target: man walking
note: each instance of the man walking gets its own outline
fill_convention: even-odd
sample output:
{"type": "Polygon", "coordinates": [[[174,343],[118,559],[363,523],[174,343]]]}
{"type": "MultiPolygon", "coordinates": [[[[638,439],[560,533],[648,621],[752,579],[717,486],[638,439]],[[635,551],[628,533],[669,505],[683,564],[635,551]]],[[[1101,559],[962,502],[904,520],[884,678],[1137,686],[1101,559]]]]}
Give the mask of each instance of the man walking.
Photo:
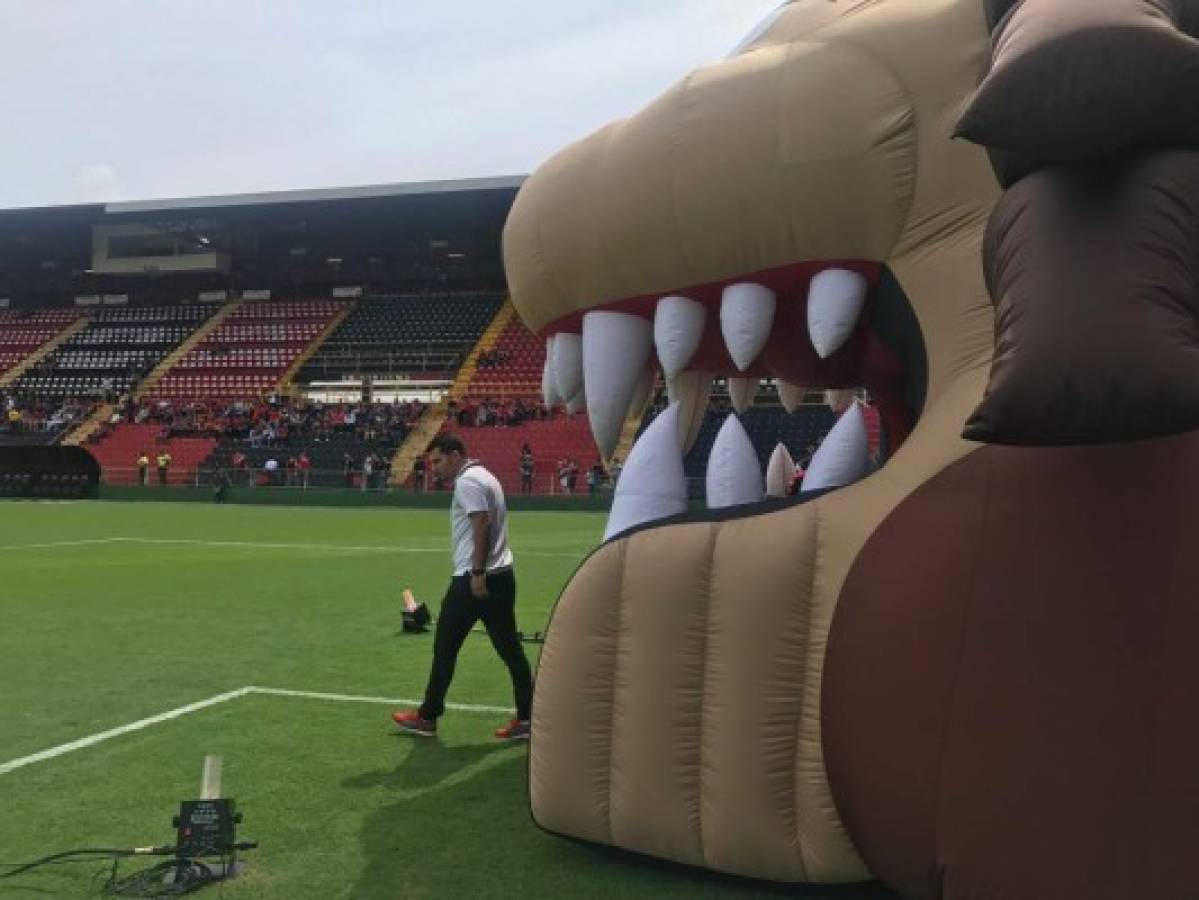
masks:
{"type": "Polygon", "coordinates": [[[454,480],[451,522],[453,577],[443,599],[435,633],[433,662],[423,704],[418,710],[394,712],[393,719],[403,731],[422,736],[434,736],[462,644],[476,622],[482,620],[493,645],[510,672],[515,696],[516,717],[494,734],[502,740],[523,740],[529,738],[532,695],[531,670],[516,630],[515,609],[516,589],[512,553],[507,545],[506,508],[502,488],[495,476],[474,460],[467,458],[465,445],[457,435],[441,434],[431,443],[430,468],[444,481],[454,480]]]}

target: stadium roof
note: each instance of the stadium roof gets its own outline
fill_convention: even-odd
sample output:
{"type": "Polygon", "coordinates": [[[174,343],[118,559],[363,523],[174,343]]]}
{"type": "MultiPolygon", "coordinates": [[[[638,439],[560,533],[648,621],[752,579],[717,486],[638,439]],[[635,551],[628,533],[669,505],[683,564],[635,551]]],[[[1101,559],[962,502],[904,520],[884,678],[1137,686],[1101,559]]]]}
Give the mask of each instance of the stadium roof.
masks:
{"type": "Polygon", "coordinates": [[[102,203],[70,204],[41,207],[0,207],[0,216],[7,218],[41,214],[118,215],[157,212],[183,212],[193,210],[324,202],[331,201],[423,196],[519,189],[528,176],[518,175],[327,188],[304,189],[182,198],[170,198],[102,203]]]}
{"type": "Polygon", "coordinates": [[[104,209],[107,214],[118,214],[175,211],[232,207],[365,199],[500,190],[516,190],[523,184],[527,176],[502,176],[494,177],[313,189],[210,196],[190,198],[119,202],[105,204],[104,209]]]}
{"type": "MultiPolygon", "coordinates": [[[[0,209],[0,295],[21,304],[53,303],[82,293],[151,293],[159,287],[144,287],[145,280],[219,281],[233,279],[293,286],[325,286],[326,282],[359,281],[390,290],[423,280],[503,283],[500,236],[511,205],[526,177],[509,176],[126,202],[0,209]],[[107,271],[97,248],[111,241],[137,238],[119,230],[131,226],[182,235],[193,233],[211,252],[226,255],[211,268],[170,271],[159,264],[121,274],[107,271]]],[[[162,282],[162,292],[186,292],[196,286],[162,282]]]]}

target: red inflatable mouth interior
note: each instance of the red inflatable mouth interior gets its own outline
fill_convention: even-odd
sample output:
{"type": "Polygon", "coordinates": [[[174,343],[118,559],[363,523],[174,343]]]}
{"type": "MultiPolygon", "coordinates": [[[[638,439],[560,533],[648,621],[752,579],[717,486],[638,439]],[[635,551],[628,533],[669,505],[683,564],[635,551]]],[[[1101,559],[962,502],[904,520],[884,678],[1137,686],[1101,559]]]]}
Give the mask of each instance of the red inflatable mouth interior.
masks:
{"type": "Polygon", "coordinates": [[[908,437],[915,419],[904,400],[905,369],[900,359],[880,341],[874,327],[878,289],[885,268],[882,263],[868,260],[810,260],[672,290],[626,298],[579,311],[554,321],[539,333],[547,338],[559,333],[581,333],[584,313],[596,310],[623,312],[653,321],[658,302],[665,296],[679,295],[702,304],[708,312],[702,338],[686,369],[710,372],[720,376],[775,378],[811,389],[865,389],[878,409],[886,428],[891,453],[908,437]],[[854,272],[865,278],[869,287],[864,306],[850,335],[841,347],[824,359],[819,355],[809,335],[808,310],[813,278],[829,269],[854,272]],[[738,284],[759,285],[773,291],[777,301],[769,337],[754,361],[743,370],[736,366],[721,331],[721,304],[725,289],[738,284]]]}

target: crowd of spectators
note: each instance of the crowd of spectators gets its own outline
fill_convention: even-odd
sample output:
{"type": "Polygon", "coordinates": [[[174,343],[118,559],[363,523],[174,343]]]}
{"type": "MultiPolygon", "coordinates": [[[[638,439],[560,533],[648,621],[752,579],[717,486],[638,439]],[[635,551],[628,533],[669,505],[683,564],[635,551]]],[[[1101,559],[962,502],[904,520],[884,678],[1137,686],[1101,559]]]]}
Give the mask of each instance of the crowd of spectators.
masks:
{"type": "Polygon", "coordinates": [[[178,436],[207,436],[222,439],[242,439],[252,448],[273,447],[281,444],[327,442],[336,433],[350,433],[367,445],[397,445],[403,441],[412,426],[423,414],[427,407],[418,400],[395,403],[324,403],[302,399],[298,400],[274,395],[257,402],[171,401],[164,400],[136,402],[127,397],[122,398],[105,429],[94,437],[98,441],[106,432],[123,422],[161,424],[163,440],[178,436]]]}
{"type": "MultiPolygon", "coordinates": [[[[252,464],[246,453],[236,449],[230,458],[227,468],[218,473],[218,477],[226,478],[228,484],[255,484],[267,486],[309,487],[315,463],[304,449],[298,450],[287,453],[268,453],[258,469],[252,464]]],[[[344,487],[377,490],[385,487],[390,473],[390,459],[389,454],[369,451],[359,459],[347,450],[342,458],[342,478],[344,487]]]]}
{"type": "Polygon", "coordinates": [[[460,401],[451,399],[448,404],[448,411],[459,427],[517,427],[527,420],[546,420],[552,417],[552,411],[539,400],[519,397],[499,400],[492,398],[476,398],[467,396],[460,401]]]}
{"type": "Polygon", "coordinates": [[[90,399],[72,398],[62,400],[23,396],[16,393],[5,392],[0,394],[0,408],[3,414],[0,420],[0,430],[7,434],[56,434],[84,421],[96,409],[96,403],[90,399]]]}

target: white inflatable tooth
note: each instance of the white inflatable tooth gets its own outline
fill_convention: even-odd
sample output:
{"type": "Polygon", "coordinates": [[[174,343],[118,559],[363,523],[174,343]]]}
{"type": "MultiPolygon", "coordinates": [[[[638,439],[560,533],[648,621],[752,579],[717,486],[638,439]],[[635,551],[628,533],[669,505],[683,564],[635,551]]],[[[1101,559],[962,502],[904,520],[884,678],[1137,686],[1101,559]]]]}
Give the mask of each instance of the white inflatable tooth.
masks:
{"type": "Polygon", "coordinates": [[[574,397],[583,390],[583,373],[582,336],[574,333],[562,332],[555,336],[553,347],[553,370],[555,374],[558,395],[567,400],[574,397]]]}
{"type": "Polygon", "coordinates": [[[690,451],[702,427],[709,404],[714,377],[713,373],[698,371],[685,371],[667,381],[667,392],[670,402],[679,406],[678,418],[679,422],[681,446],[684,454],[690,451]]]}
{"type": "Polygon", "coordinates": [[[654,327],[654,340],[659,361],[667,378],[673,377],[686,369],[699,345],[704,331],[707,311],[703,304],[682,296],[668,296],[660,299],[655,310],[654,327]]]}
{"type": "Polygon", "coordinates": [[[641,417],[657,383],[657,371],[652,367],[647,366],[643,371],[642,375],[635,387],[629,408],[626,413],[626,418],[633,416],[641,417]]]}
{"type": "Polygon", "coordinates": [[[780,498],[786,496],[795,473],[795,463],[785,445],[780,441],[774,450],[768,464],[766,478],[766,496],[780,498]]]}
{"type": "Polygon", "coordinates": [[[621,471],[604,535],[605,541],[617,534],[637,525],[685,512],[687,508],[687,488],[679,439],[679,406],[673,403],[654,420],[634,445],[621,471]]]}
{"type": "Polygon", "coordinates": [[[552,408],[563,401],[559,394],[557,388],[556,376],[553,367],[553,355],[552,350],[555,337],[551,336],[547,341],[546,356],[542,379],[542,392],[545,405],[552,408]]]}
{"type": "Polygon", "coordinates": [[[807,314],[809,334],[813,347],[821,358],[827,358],[841,348],[850,337],[858,321],[865,303],[868,287],[867,279],[859,273],[841,269],[829,269],[814,275],[809,288],[807,314]]]}
{"type": "Polygon", "coordinates": [[[854,402],[842,415],[816,451],[807,469],[801,489],[801,494],[827,488],[846,486],[862,479],[870,472],[870,454],[865,420],[860,405],[854,402]]]}
{"type": "Polygon", "coordinates": [[[595,310],[584,314],[582,342],[584,382],[586,403],[594,439],[603,457],[608,458],[616,447],[631,400],[648,362],[652,343],[652,324],[642,317],[622,312],[595,310]]]}
{"type": "Polygon", "coordinates": [[[825,394],[825,403],[833,412],[839,415],[849,408],[854,403],[855,393],[852,389],[826,389],[825,394]]]}
{"type": "Polygon", "coordinates": [[[763,483],[760,464],[752,443],[736,414],[730,414],[719,432],[711,450],[706,477],[707,508],[714,509],[760,501],[763,497],[763,483]]]}
{"type": "Polygon", "coordinates": [[[729,285],[723,290],[720,316],[722,334],[731,358],[740,371],[744,371],[753,363],[767,342],[773,323],[776,305],[776,297],[773,291],[763,286],[751,283],[729,285]]]}
{"type": "Polygon", "coordinates": [[[731,402],[734,409],[738,414],[742,414],[752,405],[760,379],[739,377],[728,377],[728,388],[731,402]]]}
{"type": "Polygon", "coordinates": [[[781,404],[788,413],[794,413],[801,405],[805,390],[802,386],[796,385],[779,379],[778,384],[778,391],[781,404]]]}
{"type": "Polygon", "coordinates": [[[573,415],[586,410],[586,404],[585,393],[581,388],[577,394],[565,403],[565,407],[568,414],[573,415]]]}

